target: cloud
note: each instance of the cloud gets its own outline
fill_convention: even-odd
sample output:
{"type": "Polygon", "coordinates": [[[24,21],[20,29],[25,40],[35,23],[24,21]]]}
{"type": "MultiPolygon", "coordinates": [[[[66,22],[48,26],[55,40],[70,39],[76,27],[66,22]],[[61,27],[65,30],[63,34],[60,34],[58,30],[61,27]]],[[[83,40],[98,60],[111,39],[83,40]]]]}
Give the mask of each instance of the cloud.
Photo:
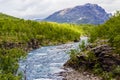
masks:
{"type": "Polygon", "coordinates": [[[11,15],[22,18],[28,19],[37,18],[42,18],[40,19],[44,18],[53,13],[56,11],[66,8],[73,7],[78,5],[82,5],[86,3],[86,2],[89,3],[99,4],[101,6],[108,12],[115,12],[116,10],[120,10],[119,3],[120,5],[120,0],[111,0],[113,1],[109,0],[0,0],[0,12],[1,12],[11,15]]]}

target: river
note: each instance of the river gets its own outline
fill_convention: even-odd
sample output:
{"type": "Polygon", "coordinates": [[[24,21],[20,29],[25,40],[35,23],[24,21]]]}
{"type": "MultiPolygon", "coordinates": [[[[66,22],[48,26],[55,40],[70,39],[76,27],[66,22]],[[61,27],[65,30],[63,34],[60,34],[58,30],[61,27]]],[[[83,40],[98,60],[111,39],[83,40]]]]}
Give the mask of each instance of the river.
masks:
{"type": "Polygon", "coordinates": [[[82,40],[86,40],[84,41],[87,42],[87,37],[81,37],[81,41],[80,42],[65,44],[60,45],[56,46],[50,46],[42,47],[38,49],[34,50],[29,53],[28,54],[26,59],[25,60],[21,60],[19,63],[20,67],[19,66],[19,71],[23,72],[23,80],[62,80],[63,77],[62,76],[58,76],[57,72],[58,73],[65,70],[62,68],[64,63],[69,59],[69,55],[67,53],[72,49],[77,49],[79,44],[80,44],[82,40]]]}

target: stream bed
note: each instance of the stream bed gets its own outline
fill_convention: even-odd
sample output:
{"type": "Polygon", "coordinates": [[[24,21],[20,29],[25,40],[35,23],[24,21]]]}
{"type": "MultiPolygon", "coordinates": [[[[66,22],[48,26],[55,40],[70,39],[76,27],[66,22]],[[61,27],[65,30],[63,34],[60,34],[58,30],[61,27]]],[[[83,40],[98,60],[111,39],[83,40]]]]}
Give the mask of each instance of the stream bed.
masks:
{"type": "Polygon", "coordinates": [[[25,60],[21,60],[19,63],[20,67],[19,68],[19,72],[20,70],[23,74],[23,80],[62,80],[63,78],[62,76],[58,76],[57,72],[58,73],[61,73],[59,72],[64,71],[63,66],[64,63],[69,59],[69,55],[67,53],[72,49],[77,49],[79,44],[80,44],[82,40],[86,40],[84,41],[87,42],[87,37],[81,37],[81,41],[80,42],[72,43],[64,44],[56,46],[50,46],[42,47],[38,49],[34,50],[29,53],[28,54],[26,59],[25,60]]]}

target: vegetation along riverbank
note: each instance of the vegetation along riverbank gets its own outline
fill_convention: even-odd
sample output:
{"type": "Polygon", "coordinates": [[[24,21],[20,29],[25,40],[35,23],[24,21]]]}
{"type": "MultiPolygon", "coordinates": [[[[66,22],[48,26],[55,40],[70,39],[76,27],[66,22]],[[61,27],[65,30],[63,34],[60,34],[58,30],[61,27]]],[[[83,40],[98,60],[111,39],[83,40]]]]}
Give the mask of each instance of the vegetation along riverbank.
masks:
{"type": "Polygon", "coordinates": [[[74,42],[79,41],[81,35],[89,34],[87,33],[87,28],[92,25],[83,25],[65,24],[67,23],[61,24],[50,22],[38,22],[29,20],[25,20],[14,17],[1,13],[0,14],[0,80],[20,80],[21,76],[21,74],[16,75],[18,67],[19,67],[18,62],[21,59],[25,57],[27,52],[33,49],[39,48],[41,46],[50,45],[54,45],[61,44],[73,41],[74,42]],[[83,27],[86,26],[85,28],[83,27]]]}
{"type": "Polygon", "coordinates": [[[120,80],[120,13],[119,11],[107,21],[103,24],[97,26],[99,27],[95,27],[89,34],[89,45],[85,46],[85,45],[84,41],[80,46],[81,52],[80,52],[76,50],[71,50],[70,55],[71,58],[70,59],[64,66],[69,67],[71,67],[76,70],[79,71],[83,70],[93,74],[101,77],[102,80],[120,80]]]}

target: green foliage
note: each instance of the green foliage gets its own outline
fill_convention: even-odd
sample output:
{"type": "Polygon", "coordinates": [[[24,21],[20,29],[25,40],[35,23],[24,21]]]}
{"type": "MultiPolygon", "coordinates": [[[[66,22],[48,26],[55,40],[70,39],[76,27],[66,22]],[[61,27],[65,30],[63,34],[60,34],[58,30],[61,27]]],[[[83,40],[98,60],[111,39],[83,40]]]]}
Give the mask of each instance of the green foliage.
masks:
{"type": "MultiPolygon", "coordinates": [[[[99,40],[103,39],[108,40],[109,44],[113,47],[114,47],[115,51],[114,50],[114,54],[120,54],[120,12],[118,11],[117,11],[114,16],[113,16],[107,21],[103,24],[102,25],[98,25],[98,27],[97,27],[91,32],[90,33],[90,41],[92,42],[96,42],[94,41],[101,39],[99,40]]],[[[94,72],[99,74],[101,73],[101,75],[102,76],[104,80],[114,80],[115,77],[120,75],[120,67],[119,66],[115,66],[113,70],[113,71],[108,72],[102,71],[102,74],[101,71],[102,70],[98,67],[95,67],[94,70],[94,72]]]]}
{"type": "MultiPolygon", "coordinates": [[[[39,22],[27,20],[19,19],[15,18],[11,18],[11,16],[7,16],[7,18],[1,17],[0,20],[0,42],[4,41],[9,42],[7,41],[12,42],[25,42],[29,41],[29,40],[34,38],[39,40],[42,44],[48,44],[49,42],[56,43],[64,43],[70,41],[79,40],[79,38],[83,33],[83,29],[80,27],[76,25],[70,24],[61,24],[50,22],[39,22]]],[[[0,15],[3,16],[3,15],[4,14],[0,15]]],[[[4,16],[6,16],[5,14],[4,16]]]]}
{"type": "MultiPolygon", "coordinates": [[[[0,80],[20,80],[21,76],[17,75],[16,75],[18,67],[19,67],[18,63],[19,59],[20,59],[26,55],[24,50],[22,49],[26,48],[26,47],[28,43],[31,39],[35,39],[39,41],[40,45],[51,45],[60,43],[64,43],[72,41],[78,41],[80,38],[80,36],[87,35],[89,36],[89,32],[92,32],[92,29],[95,27],[91,27],[94,25],[81,25],[69,24],[63,23],[65,24],[60,24],[52,22],[38,22],[29,20],[25,20],[21,19],[11,16],[1,13],[0,14],[0,80]],[[15,48],[15,47],[6,49],[5,47],[10,44],[6,44],[6,45],[3,43],[16,43],[14,44],[22,43],[21,45],[22,47],[15,48]]],[[[73,64],[76,64],[73,62],[77,60],[75,52],[76,53],[78,53],[77,50],[71,50],[70,55],[70,56],[72,59],[73,64]]],[[[82,50],[84,47],[84,41],[83,44],[81,46],[82,50]]],[[[79,62],[75,63],[78,64],[78,63],[79,62]]]]}
{"type": "Polygon", "coordinates": [[[100,75],[103,71],[99,63],[96,63],[93,69],[93,73],[95,74],[99,74],[100,75]]]}
{"type": "Polygon", "coordinates": [[[85,41],[82,41],[81,45],[80,43],[79,46],[80,50],[83,51],[85,50],[85,41]]]}
{"type": "Polygon", "coordinates": [[[97,59],[93,52],[89,51],[87,53],[86,60],[90,62],[92,62],[96,60],[97,59]]]}
{"type": "Polygon", "coordinates": [[[118,76],[119,78],[120,72],[120,66],[115,66],[113,70],[110,72],[108,72],[102,71],[101,76],[102,76],[104,80],[117,80],[119,79],[114,79],[118,76]]]}
{"type": "MultiPolygon", "coordinates": [[[[79,40],[81,35],[83,35],[88,34],[89,30],[86,28],[89,27],[90,29],[89,25],[86,27],[80,26],[82,25],[68,24],[61,24],[50,22],[38,22],[29,20],[25,20],[17,18],[1,13],[0,14],[0,80],[20,80],[22,76],[16,75],[18,67],[19,67],[18,62],[18,61],[27,54],[24,53],[26,52],[22,50],[27,47],[24,46],[28,46],[28,42],[32,39],[35,39],[39,41],[40,45],[50,45],[54,44],[63,43],[71,41],[77,41],[79,40]],[[7,44],[6,45],[3,43],[15,43],[17,47],[17,43],[22,43],[21,46],[23,47],[14,48],[16,47],[10,48],[6,48],[8,45],[8,47],[11,45],[7,44]],[[85,31],[87,32],[84,32],[85,31]]],[[[73,61],[75,59],[75,55],[76,51],[72,50],[74,51],[71,51],[71,57],[73,57],[73,61]]]]}
{"type": "Polygon", "coordinates": [[[0,13],[0,20],[3,19],[11,19],[14,20],[19,18],[17,18],[9,15],[3,14],[5,13],[0,13]]]}
{"type": "Polygon", "coordinates": [[[76,58],[76,54],[78,54],[78,50],[74,49],[71,49],[69,53],[67,54],[70,54],[70,58],[73,60],[77,59],[76,58]]]}
{"type": "MultiPolygon", "coordinates": [[[[100,39],[101,42],[93,45],[97,46],[103,44],[110,44],[110,46],[114,47],[115,51],[114,51],[113,55],[119,53],[120,55],[120,13],[118,10],[114,16],[113,16],[107,21],[103,24],[99,25],[96,27],[84,27],[82,28],[86,35],[90,37],[90,42],[95,42],[97,41],[98,43],[100,39]]],[[[112,65],[111,65],[113,68],[114,69],[110,71],[106,71],[102,68],[101,64],[102,66],[101,62],[99,62],[97,57],[90,51],[86,51],[85,48],[85,44],[83,41],[82,43],[79,47],[83,52],[80,53],[80,54],[76,51],[72,50],[70,54],[70,58],[71,58],[69,61],[69,65],[73,65],[77,66],[78,70],[81,66],[80,67],[80,62],[84,68],[88,69],[94,73],[101,76],[103,79],[104,80],[118,80],[120,79],[119,75],[120,77],[120,66],[112,65]],[[76,55],[80,55],[80,57],[76,57],[78,56],[76,55]],[[80,59],[81,58],[82,58],[84,59],[80,59]]],[[[81,24],[80,26],[82,26],[81,24]]]]}
{"type": "Polygon", "coordinates": [[[90,36],[90,33],[94,31],[92,30],[96,30],[94,29],[98,26],[94,25],[86,24],[82,24],[80,25],[79,25],[83,30],[84,31],[83,35],[86,36],[90,36]]]}
{"type": "Polygon", "coordinates": [[[17,72],[18,66],[19,68],[18,62],[22,55],[23,57],[25,54],[25,52],[20,49],[15,48],[13,49],[8,50],[2,49],[0,49],[0,80],[19,80],[20,77],[19,76],[15,76],[15,75],[17,72]]]}
{"type": "Polygon", "coordinates": [[[21,77],[20,76],[16,76],[10,73],[5,73],[7,74],[0,74],[0,80],[21,80],[21,77]]]}
{"type": "Polygon", "coordinates": [[[79,66],[79,59],[77,58],[77,54],[79,54],[78,50],[74,49],[72,49],[68,54],[70,55],[70,59],[67,63],[68,66],[69,64],[74,68],[78,68],[79,66]]]}
{"type": "Polygon", "coordinates": [[[110,72],[103,72],[101,76],[103,77],[103,80],[117,80],[113,78],[114,74],[110,72]]]}
{"type": "Polygon", "coordinates": [[[120,66],[116,66],[118,67],[115,67],[113,71],[112,71],[114,75],[120,75],[120,66]]]}
{"type": "Polygon", "coordinates": [[[111,17],[108,21],[105,22],[107,23],[105,23],[101,25],[100,25],[94,29],[91,33],[90,37],[91,39],[90,38],[91,42],[95,41],[95,40],[100,38],[103,39],[108,39],[110,44],[112,45],[110,46],[116,47],[116,50],[119,50],[118,53],[120,50],[120,45],[119,47],[120,43],[120,13],[118,10],[115,15],[111,17]]]}

